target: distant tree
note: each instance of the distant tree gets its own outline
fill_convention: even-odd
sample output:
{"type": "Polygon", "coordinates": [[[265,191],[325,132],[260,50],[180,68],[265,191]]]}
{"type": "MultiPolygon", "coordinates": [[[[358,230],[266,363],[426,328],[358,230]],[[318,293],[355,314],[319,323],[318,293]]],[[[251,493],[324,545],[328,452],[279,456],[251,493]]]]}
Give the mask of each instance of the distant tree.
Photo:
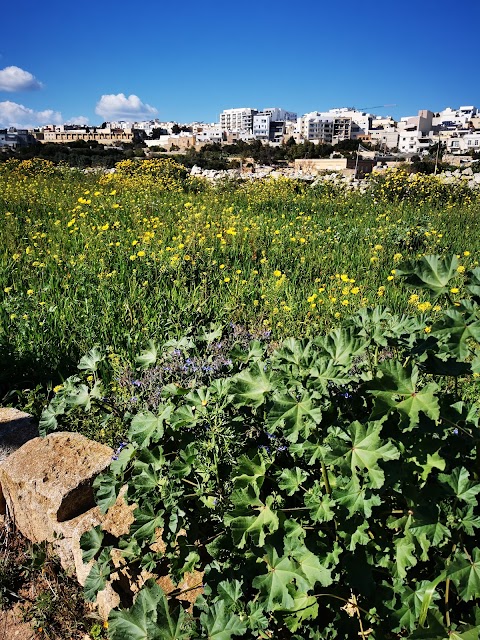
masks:
{"type": "Polygon", "coordinates": [[[444,142],[440,141],[428,147],[428,155],[432,158],[436,158],[437,156],[437,151],[438,153],[438,157],[440,160],[443,156],[446,150],[446,146],[444,142]]]}
{"type": "Polygon", "coordinates": [[[172,134],[177,135],[182,131],[182,130],[176,122],[172,127],[172,134]]]}

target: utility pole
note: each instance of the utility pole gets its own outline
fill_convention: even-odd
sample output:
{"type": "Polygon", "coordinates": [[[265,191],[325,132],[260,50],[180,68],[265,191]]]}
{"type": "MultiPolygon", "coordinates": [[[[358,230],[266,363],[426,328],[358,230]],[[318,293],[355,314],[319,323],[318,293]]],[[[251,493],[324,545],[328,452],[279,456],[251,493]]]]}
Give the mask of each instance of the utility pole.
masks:
{"type": "Polygon", "coordinates": [[[357,148],[357,152],[355,168],[354,176],[354,180],[356,180],[357,174],[358,164],[359,156],[360,144],[360,140],[357,148]]]}
{"type": "Polygon", "coordinates": [[[440,143],[440,131],[438,134],[438,139],[436,155],[435,167],[434,171],[434,175],[438,174],[437,173],[439,156],[439,154],[441,141],[440,143]]]}

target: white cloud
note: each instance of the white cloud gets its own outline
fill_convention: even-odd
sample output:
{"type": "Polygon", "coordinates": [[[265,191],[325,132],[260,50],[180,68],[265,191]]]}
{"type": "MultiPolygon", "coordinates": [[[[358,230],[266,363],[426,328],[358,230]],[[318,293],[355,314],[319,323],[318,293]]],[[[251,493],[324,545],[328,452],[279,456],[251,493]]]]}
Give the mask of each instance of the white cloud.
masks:
{"type": "Polygon", "coordinates": [[[0,91],[14,92],[34,90],[42,88],[42,84],[29,72],[22,69],[16,66],[9,66],[0,70],[0,91]]]}
{"type": "Polygon", "coordinates": [[[87,125],[88,125],[89,121],[89,118],[81,115],[79,116],[70,117],[66,122],[66,124],[87,125]]]}
{"type": "Polygon", "coordinates": [[[42,111],[36,111],[23,105],[10,101],[0,102],[0,126],[7,127],[13,126],[19,128],[31,128],[47,124],[61,124],[63,120],[60,112],[49,109],[42,111]]]}
{"type": "Polygon", "coordinates": [[[129,120],[141,118],[147,118],[158,113],[157,109],[147,104],[142,103],[139,97],[133,94],[127,98],[124,93],[112,94],[102,95],[96,106],[95,113],[101,116],[107,120],[113,120],[120,119],[129,120]]]}

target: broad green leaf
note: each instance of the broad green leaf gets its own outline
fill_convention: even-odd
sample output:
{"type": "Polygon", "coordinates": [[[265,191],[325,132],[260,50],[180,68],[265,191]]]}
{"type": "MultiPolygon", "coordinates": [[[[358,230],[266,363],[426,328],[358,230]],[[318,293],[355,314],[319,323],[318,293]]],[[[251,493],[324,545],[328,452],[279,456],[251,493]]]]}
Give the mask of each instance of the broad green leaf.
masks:
{"type": "Polygon", "coordinates": [[[445,257],[441,257],[437,255],[428,255],[422,257],[419,261],[403,263],[400,267],[396,269],[396,275],[404,278],[407,284],[414,287],[430,290],[436,296],[449,292],[449,283],[452,278],[456,276],[456,270],[458,266],[458,260],[455,255],[445,257]]]}
{"type": "Polygon", "coordinates": [[[427,454],[426,461],[425,463],[420,463],[416,457],[411,459],[414,463],[422,469],[421,476],[420,474],[421,479],[425,481],[428,477],[434,468],[444,471],[446,465],[445,461],[439,454],[439,450],[438,450],[432,454],[427,454]]]}
{"type": "Polygon", "coordinates": [[[352,381],[352,377],[345,369],[345,367],[336,365],[330,358],[320,357],[315,360],[315,364],[310,368],[309,375],[307,382],[307,386],[319,391],[324,395],[328,395],[329,385],[333,384],[337,386],[343,385],[352,381]]]}
{"type": "Polygon", "coordinates": [[[327,522],[332,520],[335,514],[333,509],[335,504],[330,495],[325,493],[324,489],[319,481],[315,481],[313,487],[304,493],[304,505],[310,509],[310,517],[315,522],[327,522]]]}
{"type": "Polygon", "coordinates": [[[273,496],[267,496],[265,504],[250,494],[243,494],[248,497],[250,508],[240,510],[244,512],[240,515],[236,515],[240,509],[237,510],[225,516],[225,522],[226,526],[230,527],[234,541],[240,549],[244,548],[247,542],[249,536],[257,547],[264,547],[266,536],[277,530],[279,526],[279,521],[278,517],[271,507],[273,500],[273,496]],[[255,510],[257,515],[243,515],[244,513],[250,513],[255,510]]]}
{"type": "Polygon", "coordinates": [[[205,342],[209,345],[218,340],[222,339],[223,330],[222,325],[211,322],[208,328],[202,326],[198,332],[197,339],[200,341],[205,342]]]}
{"type": "Polygon", "coordinates": [[[174,462],[171,466],[171,471],[173,475],[179,478],[185,478],[191,473],[192,469],[195,465],[199,452],[195,444],[196,443],[189,443],[185,448],[180,450],[174,462]]]}
{"type": "Polygon", "coordinates": [[[459,528],[463,529],[467,534],[472,536],[475,535],[475,529],[480,528],[480,516],[476,516],[474,513],[474,506],[468,506],[461,510],[457,508],[458,524],[459,528]]]}
{"type": "Polygon", "coordinates": [[[266,423],[268,431],[272,433],[280,428],[285,435],[287,440],[291,442],[296,442],[301,434],[303,439],[307,439],[313,426],[320,423],[322,415],[320,408],[314,406],[309,392],[303,391],[299,398],[290,393],[275,394],[273,398],[273,405],[268,414],[266,423]]]}
{"type": "Polygon", "coordinates": [[[102,542],[104,537],[104,533],[99,524],[97,526],[84,533],[80,539],[80,546],[82,550],[82,558],[84,563],[87,563],[95,557],[102,547],[102,542]]]}
{"type": "Polygon", "coordinates": [[[115,503],[118,493],[117,481],[113,473],[110,470],[101,474],[94,479],[93,484],[96,502],[103,514],[105,514],[110,507],[115,503]]]}
{"type": "Polygon", "coordinates": [[[230,391],[234,396],[234,402],[235,406],[249,406],[256,408],[262,405],[265,400],[266,395],[273,391],[274,388],[272,384],[271,375],[265,372],[265,363],[258,361],[251,365],[250,368],[239,373],[232,377],[230,391]]]}
{"type": "Polygon", "coordinates": [[[250,485],[258,489],[262,487],[267,469],[271,466],[269,462],[268,464],[257,452],[253,459],[248,457],[247,455],[243,455],[239,458],[238,465],[235,471],[237,475],[232,478],[236,488],[244,488],[250,485]]]}
{"type": "Polygon", "coordinates": [[[287,496],[291,496],[296,492],[297,492],[303,482],[307,479],[308,475],[305,471],[297,467],[293,469],[285,469],[280,473],[278,475],[278,484],[281,489],[287,492],[287,496]]]}
{"type": "Polygon", "coordinates": [[[296,365],[296,367],[293,371],[309,366],[312,358],[312,340],[300,340],[290,337],[285,339],[281,346],[272,354],[272,358],[277,366],[284,363],[292,365],[296,365]]]}
{"type": "Polygon", "coordinates": [[[471,556],[465,552],[458,550],[447,570],[447,574],[455,585],[458,594],[465,602],[480,597],[480,549],[474,548],[471,556]]]}
{"type": "Polygon", "coordinates": [[[146,492],[154,490],[158,488],[162,484],[163,480],[162,476],[150,466],[145,466],[140,472],[134,476],[134,483],[136,492],[146,492]]]}
{"type": "Polygon", "coordinates": [[[439,520],[439,509],[432,505],[432,507],[423,509],[419,508],[414,510],[409,526],[409,531],[414,537],[419,538],[424,535],[433,546],[438,547],[442,541],[451,537],[450,530],[443,524],[439,520]]]}
{"type": "Polygon", "coordinates": [[[153,340],[149,340],[147,349],[143,350],[135,359],[140,368],[144,370],[151,366],[155,364],[158,356],[158,352],[153,340]]]}
{"type": "Polygon", "coordinates": [[[368,534],[369,527],[369,523],[367,521],[360,524],[351,535],[347,537],[347,541],[349,537],[348,549],[353,552],[358,545],[363,546],[367,545],[370,541],[370,538],[368,534]]]}
{"type": "Polygon", "coordinates": [[[188,405],[182,405],[173,411],[169,419],[170,424],[173,428],[178,429],[182,427],[192,427],[196,425],[198,421],[202,419],[197,413],[193,411],[192,406],[188,405]]]}
{"type": "Polygon", "coordinates": [[[293,613],[285,618],[285,623],[288,629],[292,632],[296,632],[306,620],[315,620],[318,615],[318,600],[313,596],[309,596],[305,593],[302,593],[295,596],[293,607],[289,610],[293,613]]]}
{"type": "Polygon", "coordinates": [[[156,529],[164,527],[164,510],[154,512],[151,506],[145,505],[141,508],[135,509],[134,514],[135,519],[130,528],[130,535],[140,542],[146,542],[150,543],[154,542],[156,529]]]}
{"type": "Polygon", "coordinates": [[[183,565],[179,570],[180,575],[184,575],[186,573],[191,573],[195,570],[198,565],[200,561],[200,557],[197,551],[190,551],[187,556],[183,565]]]}
{"type": "Polygon", "coordinates": [[[477,505],[477,494],[480,493],[480,483],[476,482],[471,482],[469,479],[469,472],[464,467],[458,468],[457,466],[450,475],[444,474],[439,474],[439,480],[445,485],[447,485],[448,492],[466,503],[473,506],[477,505]]]}
{"type": "Polygon", "coordinates": [[[255,577],[252,583],[254,587],[260,590],[261,594],[265,597],[266,609],[270,611],[277,609],[283,609],[290,610],[294,605],[294,599],[291,594],[289,588],[293,586],[295,581],[299,579],[303,580],[303,576],[299,575],[298,571],[294,562],[287,556],[280,558],[277,553],[274,547],[267,545],[265,549],[266,553],[262,560],[267,564],[268,573],[255,577]]]}
{"type": "Polygon", "coordinates": [[[173,407],[169,405],[159,407],[161,412],[158,416],[149,411],[135,415],[129,428],[128,437],[142,447],[147,447],[151,440],[157,442],[163,437],[164,429],[164,423],[169,417],[172,412],[173,407]]]}
{"type": "Polygon", "coordinates": [[[188,640],[191,636],[190,630],[185,629],[186,614],[180,605],[174,612],[170,613],[167,600],[161,588],[152,581],[148,581],[138,594],[132,607],[128,610],[112,610],[109,619],[109,637],[113,640],[188,640]]]}
{"type": "Polygon", "coordinates": [[[78,369],[91,372],[96,372],[99,363],[104,360],[104,356],[100,350],[96,347],[93,347],[87,354],[82,357],[77,367],[78,369]]]}
{"type": "Polygon", "coordinates": [[[222,600],[224,601],[228,608],[230,608],[235,605],[236,605],[243,595],[242,590],[242,583],[237,580],[226,580],[219,583],[217,591],[222,600]]]}
{"type": "Polygon", "coordinates": [[[110,563],[111,559],[110,554],[112,547],[110,546],[102,549],[101,553],[99,554],[98,559],[94,562],[85,582],[84,591],[85,599],[89,602],[94,602],[96,599],[97,593],[105,588],[107,580],[111,572],[111,567],[110,563]]]}
{"type": "Polygon", "coordinates": [[[359,355],[365,351],[366,343],[355,336],[354,328],[350,327],[345,328],[339,328],[335,329],[323,337],[316,338],[314,342],[330,356],[334,364],[338,365],[349,366],[351,365],[353,357],[359,355]]]}
{"type": "Polygon", "coordinates": [[[157,610],[156,608],[157,616],[155,631],[158,635],[159,640],[189,640],[191,637],[191,631],[185,626],[186,618],[186,614],[182,606],[178,605],[171,613],[167,599],[163,593],[160,593],[158,597],[157,610]]]}
{"type": "Polygon", "coordinates": [[[156,620],[156,609],[159,596],[147,588],[143,588],[139,593],[132,607],[128,610],[111,610],[109,617],[109,635],[112,640],[158,640],[159,636],[154,631],[152,634],[152,623],[154,624],[156,620]]]}
{"type": "Polygon", "coordinates": [[[318,557],[304,546],[303,547],[299,547],[293,556],[298,565],[303,577],[305,577],[307,585],[307,589],[313,588],[319,582],[323,588],[332,584],[332,580],[331,571],[323,566],[318,557]]]}
{"type": "Polygon", "coordinates": [[[419,388],[418,383],[419,371],[417,367],[405,367],[397,360],[392,360],[379,367],[379,371],[382,377],[377,377],[371,384],[369,392],[375,397],[375,404],[371,418],[380,418],[386,415],[391,411],[396,410],[409,425],[409,429],[415,427],[419,421],[419,412],[423,413],[434,421],[438,421],[440,413],[439,401],[435,394],[438,390],[436,383],[428,383],[423,388],[419,388]]]}
{"type": "Polygon", "coordinates": [[[248,616],[246,621],[249,629],[253,631],[265,630],[268,626],[269,622],[265,614],[265,610],[263,604],[255,601],[249,601],[247,611],[247,616],[248,616]]]}
{"type": "Polygon", "coordinates": [[[385,461],[398,459],[400,455],[399,451],[391,442],[383,443],[379,436],[382,426],[380,422],[371,422],[364,425],[356,421],[349,426],[349,441],[336,440],[332,445],[331,451],[326,453],[325,461],[341,469],[350,468],[352,476],[356,476],[358,470],[367,472],[372,487],[379,488],[384,484],[384,473],[378,464],[380,460],[385,461]]]}
{"type": "Polygon", "coordinates": [[[371,489],[361,485],[357,476],[353,476],[345,485],[336,487],[332,492],[332,496],[339,505],[345,507],[348,511],[348,517],[352,517],[356,512],[361,514],[368,519],[372,516],[372,508],[381,504],[381,499],[376,493],[372,493],[371,489]]]}
{"type": "Polygon", "coordinates": [[[68,395],[66,399],[67,404],[74,407],[79,407],[83,408],[85,412],[89,411],[91,404],[91,400],[89,388],[85,384],[81,384],[76,386],[68,395]]]}
{"type": "Polygon", "coordinates": [[[474,627],[470,627],[466,630],[462,630],[465,628],[463,626],[454,631],[449,632],[448,640],[478,640],[480,637],[480,625],[474,627]]]}
{"type": "Polygon", "coordinates": [[[398,631],[405,629],[412,631],[418,626],[418,621],[428,601],[428,607],[432,606],[432,602],[437,600],[441,597],[435,590],[431,591],[431,583],[428,581],[421,581],[417,583],[413,583],[414,590],[408,584],[404,585],[401,591],[401,600],[393,609],[393,618],[398,621],[398,626],[395,626],[393,630],[398,631]],[[429,592],[426,598],[427,590],[429,592]]]}
{"type": "Polygon", "coordinates": [[[239,344],[234,345],[229,354],[230,358],[235,362],[240,362],[244,364],[250,363],[259,360],[264,356],[265,348],[259,340],[253,340],[248,346],[246,350],[239,344]]]}
{"type": "Polygon", "coordinates": [[[401,579],[405,578],[407,570],[417,564],[417,558],[413,555],[415,548],[414,544],[408,537],[403,537],[395,539],[394,575],[401,579]]]}
{"type": "Polygon", "coordinates": [[[462,360],[466,359],[469,355],[471,350],[468,344],[472,338],[477,344],[480,340],[480,321],[475,314],[468,315],[455,309],[447,309],[438,321],[432,327],[431,335],[445,339],[445,348],[449,354],[452,354],[462,360]]]}
{"type": "Polygon", "coordinates": [[[237,615],[231,612],[226,610],[225,601],[221,600],[209,607],[208,613],[201,613],[200,617],[200,621],[207,634],[208,640],[229,640],[234,636],[243,635],[247,629],[245,622],[241,621],[237,615]]]}
{"type": "Polygon", "coordinates": [[[42,411],[39,423],[39,432],[42,437],[46,436],[49,433],[55,431],[58,427],[57,417],[64,414],[67,406],[66,398],[63,394],[54,396],[54,397],[46,408],[42,411]]]}
{"type": "Polygon", "coordinates": [[[480,297],[480,267],[476,267],[467,273],[466,284],[466,289],[471,293],[478,298],[480,297]]]}
{"type": "Polygon", "coordinates": [[[325,447],[317,443],[305,441],[305,442],[290,444],[289,451],[293,457],[303,457],[307,459],[307,465],[310,466],[314,464],[318,459],[323,461],[324,457],[325,447]]]}

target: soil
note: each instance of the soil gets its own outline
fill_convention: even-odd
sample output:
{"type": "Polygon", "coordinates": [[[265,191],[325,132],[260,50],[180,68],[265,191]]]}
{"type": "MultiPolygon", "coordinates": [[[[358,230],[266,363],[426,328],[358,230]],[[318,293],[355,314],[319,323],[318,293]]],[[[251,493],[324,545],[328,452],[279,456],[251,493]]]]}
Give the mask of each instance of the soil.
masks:
{"type": "Polygon", "coordinates": [[[56,560],[44,545],[33,545],[17,532],[11,532],[7,539],[6,533],[7,527],[0,528],[0,640],[89,640],[88,632],[96,621],[91,616],[91,610],[88,604],[84,601],[82,589],[75,580],[66,575],[56,560]]]}
{"type": "Polygon", "coordinates": [[[22,613],[18,604],[13,606],[10,610],[4,611],[0,611],[0,640],[34,640],[38,637],[33,630],[30,624],[22,621],[22,613]]]}

